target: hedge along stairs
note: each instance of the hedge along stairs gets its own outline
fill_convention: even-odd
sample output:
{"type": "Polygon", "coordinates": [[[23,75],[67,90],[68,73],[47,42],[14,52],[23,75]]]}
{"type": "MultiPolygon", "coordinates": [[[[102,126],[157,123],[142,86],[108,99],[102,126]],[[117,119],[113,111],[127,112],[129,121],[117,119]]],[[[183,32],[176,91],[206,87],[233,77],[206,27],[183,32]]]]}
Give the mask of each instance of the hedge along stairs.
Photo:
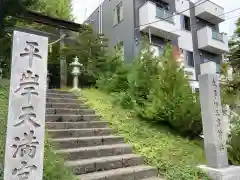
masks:
{"type": "Polygon", "coordinates": [[[156,168],[146,165],[141,157],[133,153],[131,146],[124,143],[124,138],[114,135],[112,131],[108,126],[107,122],[101,121],[101,117],[96,115],[94,110],[89,109],[87,105],[84,104],[84,100],[81,100],[72,94],[66,91],[49,90],[47,96],[46,125],[47,131],[51,138],[54,145],[58,148],[57,153],[65,157],[65,165],[69,167],[78,178],[82,180],[160,180],[161,178],[157,177],[158,173],[156,168]]]}

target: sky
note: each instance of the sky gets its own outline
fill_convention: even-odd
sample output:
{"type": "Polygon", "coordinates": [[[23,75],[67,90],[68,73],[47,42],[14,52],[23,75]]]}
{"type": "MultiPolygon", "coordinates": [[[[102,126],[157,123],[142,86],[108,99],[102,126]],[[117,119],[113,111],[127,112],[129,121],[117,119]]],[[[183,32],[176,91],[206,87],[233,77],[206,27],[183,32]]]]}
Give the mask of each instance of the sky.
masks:
{"type": "MultiPolygon", "coordinates": [[[[75,21],[79,23],[82,23],[98,6],[100,1],[104,1],[102,0],[72,0],[73,2],[73,14],[76,20],[75,21]]],[[[228,34],[231,37],[236,27],[235,22],[236,24],[236,20],[240,17],[240,8],[239,10],[232,13],[226,14],[226,19],[229,18],[234,17],[235,17],[224,22],[220,24],[220,32],[224,32],[228,34]],[[234,16],[238,16],[239,17],[236,17],[234,16]]],[[[212,1],[223,7],[224,7],[225,13],[240,7],[240,0],[210,0],[212,1]]]]}

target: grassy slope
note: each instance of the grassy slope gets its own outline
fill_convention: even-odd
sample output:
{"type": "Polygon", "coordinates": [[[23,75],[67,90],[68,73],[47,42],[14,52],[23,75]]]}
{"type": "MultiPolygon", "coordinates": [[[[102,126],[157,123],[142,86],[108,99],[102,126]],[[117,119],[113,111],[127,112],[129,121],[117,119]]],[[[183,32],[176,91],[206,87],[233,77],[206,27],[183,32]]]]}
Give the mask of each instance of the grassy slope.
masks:
{"type": "MultiPolygon", "coordinates": [[[[43,179],[46,180],[73,180],[74,178],[72,174],[69,170],[64,167],[64,163],[63,159],[57,156],[52,146],[50,141],[46,137],[45,144],[45,149],[44,156],[45,154],[44,165],[44,175],[43,179]]],[[[4,153],[5,141],[6,127],[7,121],[8,101],[8,81],[6,81],[0,80],[0,162],[4,162],[4,153]]],[[[0,179],[1,180],[1,176],[0,179]]]]}
{"type": "Polygon", "coordinates": [[[5,141],[6,128],[7,120],[8,102],[8,82],[3,80],[0,80],[0,162],[3,162],[4,155],[5,141]]]}
{"type": "Polygon", "coordinates": [[[196,166],[197,164],[205,162],[204,152],[197,141],[190,141],[179,136],[175,135],[169,131],[166,127],[155,126],[151,124],[141,120],[130,113],[129,111],[125,110],[118,106],[112,104],[112,97],[98,90],[94,89],[84,89],[83,94],[87,97],[89,101],[89,105],[98,112],[98,114],[102,115],[104,119],[110,123],[112,128],[118,132],[116,133],[124,137],[126,141],[127,141],[133,145],[135,151],[143,156],[148,163],[157,167],[158,167],[161,172],[171,169],[172,166],[191,165],[196,166]]]}

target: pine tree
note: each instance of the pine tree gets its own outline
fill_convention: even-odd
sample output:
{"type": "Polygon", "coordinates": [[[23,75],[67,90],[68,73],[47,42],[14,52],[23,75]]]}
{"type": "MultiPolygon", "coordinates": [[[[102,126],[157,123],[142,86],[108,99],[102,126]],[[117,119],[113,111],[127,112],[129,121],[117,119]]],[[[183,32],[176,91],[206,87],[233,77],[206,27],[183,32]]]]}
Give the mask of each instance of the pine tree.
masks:
{"type": "Polygon", "coordinates": [[[65,50],[65,55],[73,57],[69,59],[71,59],[75,56],[79,57],[79,61],[83,64],[83,70],[82,74],[80,78],[80,82],[85,85],[92,85],[96,84],[96,81],[102,77],[112,73],[115,72],[116,68],[120,62],[114,59],[114,56],[108,55],[106,51],[107,49],[107,39],[100,35],[95,34],[90,26],[85,26],[85,28],[81,33],[77,33],[79,34],[75,36],[76,44],[72,45],[69,45],[65,50]]]}
{"type": "Polygon", "coordinates": [[[146,104],[142,115],[157,122],[166,122],[182,135],[187,136],[194,137],[200,134],[202,130],[200,108],[200,104],[197,98],[190,87],[188,80],[185,76],[184,72],[177,63],[172,50],[172,48],[169,44],[165,49],[161,62],[161,68],[160,73],[153,78],[153,82],[151,90],[146,104]]]}

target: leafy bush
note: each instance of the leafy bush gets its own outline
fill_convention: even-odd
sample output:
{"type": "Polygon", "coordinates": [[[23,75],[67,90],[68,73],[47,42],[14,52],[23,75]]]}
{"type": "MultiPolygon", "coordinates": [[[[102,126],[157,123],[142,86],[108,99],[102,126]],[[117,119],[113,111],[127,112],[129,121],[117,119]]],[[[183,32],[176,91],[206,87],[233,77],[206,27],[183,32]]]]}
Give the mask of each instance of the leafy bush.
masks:
{"type": "MultiPolygon", "coordinates": [[[[115,70],[123,63],[118,56],[114,55],[114,53],[106,53],[107,45],[107,39],[101,35],[96,35],[90,26],[85,26],[83,31],[78,34],[75,38],[76,40],[76,44],[70,46],[65,48],[64,53],[68,56],[69,65],[72,61],[73,57],[78,56],[79,62],[83,65],[79,79],[79,82],[84,86],[88,86],[95,85],[97,80],[101,79],[103,77],[107,78],[117,71],[115,70]]],[[[69,68],[68,74],[70,74],[71,68],[69,68]]]]}
{"type": "Polygon", "coordinates": [[[240,118],[237,116],[236,116],[231,119],[231,131],[229,136],[228,145],[229,145],[228,152],[228,156],[231,163],[231,164],[236,165],[240,165],[240,140],[239,142],[240,136],[240,118]]]}
{"type": "Polygon", "coordinates": [[[0,173],[0,180],[3,180],[4,178],[4,172],[1,168],[0,173]]]}
{"type": "MultiPolygon", "coordinates": [[[[157,167],[160,173],[162,174],[176,166],[176,167],[183,168],[187,165],[192,165],[190,166],[195,167],[199,164],[204,164],[206,163],[204,151],[201,140],[190,140],[182,137],[178,135],[174,132],[167,126],[160,126],[155,124],[148,121],[143,120],[136,115],[136,113],[132,112],[128,109],[124,109],[120,106],[112,103],[115,97],[109,95],[109,93],[105,93],[99,90],[91,88],[93,89],[83,89],[80,95],[84,96],[88,99],[88,103],[89,107],[93,108],[98,114],[102,116],[104,120],[108,121],[111,128],[120,136],[124,137],[125,141],[130,143],[133,147],[134,151],[145,158],[145,162],[153,166],[157,167]]],[[[182,171],[178,169],[179,177],[185,177],[181,174],[186,174],[187,170],[182,171]]],[[[191,170],[191,173],[194,174],[193,170],[197,172],[200,170],[196,168],[191,170]]],[[[178,177],[175,176],[175,180],[179,180],[178,177]]],[[[197,178],[192,178],[192,180],[197,180],[197,178]]]]}
{"type": "MultiPolygon", "coordinates": [[[[0,89],[2,90],[6,90],[9,89],[10,81],[7,79],[0,79],[0,89]]],[[[2,92],[3,92],[4,91],[2,91],[2,92]]]]}
{"type": "Polygon", "coordinates": [[[162,61],[162,66],[161,70],[158,75],[153,78],[153,82],[150,93],[146,102],[144,108],[142,112],[142,116],[146,118],[151,119],[157,122],[167,122],[176,130],[181,134],[185,136],[195,137],[199,135],[202,131],[200,104],[197,96],[193,94],[188,81],[184,74],[183,70],[179,67],[173,55],[171,48],[167,48],[164,53],[162,61]]]}
{"type": "Polygon", "coordinates": [[[132,108],[133,108],[139,113],[144,109],[144,105],[146,101],[155,82],[154,81],[155,77],[158,75],[161,70],[161,68],[159,65],[162,59],[160,57],[156,57],[147,44],[142,44],[144,45],[142,50],[140,54],[137,56],[132,65],[131,70],[128,75],[128,83],[127,96],[131,97],[131,101],[135,104],[132,108]]]}
{"type": "Polygon", "coordinates": [[[1,79],[3,80],[0,80],[0,164],[4,163],[3,162],[5,146],[5,141],[6,133],[7,121],[8,103],[8,96],[9,84],[9,80],[5,79],[1,79]]]}
{"type": "Polygon", "coordinates": [[[128,83],[127,76],[130,68],[126,65],[123,65],[119,67],[118,68],[113,74],[107,76],[103,76],[98,79],[100,80],[97,80],[97,87],[107,92],[123,92],[127,90],[128,88],[128,83]]]}
{"type": "Polygon", "coordinates": [[[45,144],[45,148],[44,155],[45,156],[44,161],[44,175],[43,179],[46,180],[73,180],[74,178],[74,177],[70,170],[67,169],[64,165],[64,160],[57,155],[54,151],[54,149],[52,146],[51,142],[46,138],[45,144]]]}
{"type": "Polygon", "coordinates": [[[174,166],[176,167],[169,168],[166,173],[165,176],[166,179],[169,180],[210,180],[210,179],[207,174],[203,173],[201,170],[196,167],[188,166],[182,167],[184,166],[174,166]]]}
{"type": "Polygon", "coordinates": [[[137,56],[128,69],[120,68],[117,73],[106,79],[101,79],[98,84],[100,88],[109,92],[114,92],[115,101],[122,105],[125,108],[133,109],[137,114],[144,118],[152,121],[168,123],[171,127],[183,135],[193,137],[198,136],[202,131],[200,104],[197,96],[193,93],[188,81],[184,74],[183,70],[179,67],[173,54],[171,45],[166,46],[163,56],[159,57],[156,57],[149,46],[144,43],[141,53],[137,56]]]}

